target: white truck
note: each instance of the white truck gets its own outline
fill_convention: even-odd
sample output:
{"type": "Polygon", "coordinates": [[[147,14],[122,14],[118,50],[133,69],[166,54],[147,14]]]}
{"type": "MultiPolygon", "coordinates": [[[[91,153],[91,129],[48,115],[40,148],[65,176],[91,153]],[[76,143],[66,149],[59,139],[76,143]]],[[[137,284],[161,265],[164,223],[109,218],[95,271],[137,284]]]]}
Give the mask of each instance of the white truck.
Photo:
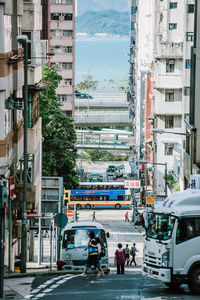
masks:
{"type": "Polygon", "coordinates": [[[155,208],[146,231],[144,246],[144,259],[142,269],[143,275],[163,281],[169,288],[177,288],[184,283],[188,284],[191,291],[196,294],[200,294],[200,189],[188,189],[182,192],[178,192],[173,194],[164,200],[161,205],[155,208]]]}
{"type": "Polygon", "coordinates": [[[96,222],[82,221],[77,222],[68,223],[63,230],[62,235],[62,258],[66,264],[63,269],[74,271],[76,270],[79,271],[83,271],[85,265],[88,257],[88,248],[87,250],[88,242],[88,232],[93,230],[95,237],[99,237],[101,241],[101,245],[105,248],[105,256],[101,258],[100,263],[105,273],[109,273],[108,256],[108,252],[107,237],[109,237],[109,233],[105,233],[104,227],[100,223],[96,222]]]}

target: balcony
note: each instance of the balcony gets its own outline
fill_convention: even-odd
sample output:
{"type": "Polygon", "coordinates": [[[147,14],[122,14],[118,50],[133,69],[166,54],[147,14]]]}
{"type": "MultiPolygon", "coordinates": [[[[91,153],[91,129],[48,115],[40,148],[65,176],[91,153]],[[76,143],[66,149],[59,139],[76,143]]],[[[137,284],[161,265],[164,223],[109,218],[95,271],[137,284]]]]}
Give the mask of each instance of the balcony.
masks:
{"type": "Polygon", "coordinates": [[[172,58],[176,59],[184,57],[183,56],[183,43],[159,43],[157,47],[157,53],[155,54],[155,58],[157,59],[168,58],[172,58]]]}

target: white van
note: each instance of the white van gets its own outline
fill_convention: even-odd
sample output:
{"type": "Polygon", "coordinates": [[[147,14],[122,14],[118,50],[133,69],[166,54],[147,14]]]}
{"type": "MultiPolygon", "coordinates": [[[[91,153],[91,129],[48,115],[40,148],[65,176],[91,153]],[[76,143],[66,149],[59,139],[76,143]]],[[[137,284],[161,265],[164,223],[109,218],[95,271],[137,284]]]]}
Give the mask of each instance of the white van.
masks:
{"type": "MultiPolygon", "coordinates": [[[[88,252],[87,248],[88,244],[88,232],[93,230],[95,237],[99,237],[102,243],[102,245],[105,249],[105,256],[101,258],[101,265],[105,273],[109,273],[108,260],[108,250],[106,235],[105,231],[103,227],[100,223],[96,222],[91,222],[81,221],[67,224],[63,230],[62,235],[62,259],[66,262],[65,269],[70,270],[79,270],[83,271],[85,265],[88,257],[88,252]]],[[[109,236],[108,232],[107,236],[109,236]]]]}

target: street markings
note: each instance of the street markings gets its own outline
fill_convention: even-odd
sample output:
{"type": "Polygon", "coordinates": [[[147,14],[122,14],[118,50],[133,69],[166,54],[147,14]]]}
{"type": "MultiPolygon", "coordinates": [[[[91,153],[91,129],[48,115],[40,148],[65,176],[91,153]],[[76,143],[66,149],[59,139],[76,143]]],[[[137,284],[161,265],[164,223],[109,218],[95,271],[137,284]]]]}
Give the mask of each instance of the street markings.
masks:
{"type": "Polygon", "coordinates": [[[52,291],[58,287],[60,285],[71,279],[82,276],[82,274],[75,275],[67,274],[68,275],[59,276],[45,282],[35,289],[31,291],[30,295],[25,296],[24,299],[27,299],[36,300],[36,299],[44,297],[46,294],[52,291]],[[55,283],[52,285],[50,284],[55,283]],[[43,289],[45,290],[41,291],[43,289]],[[48,285],[48,288],[45,287],[47,287],[48,285]],[[45,289],[43,288],[47,288],[45,289]],[[40,292],[42,293],[39,293],[40,292]],[[40,294],[37,294],[38,293],[40,294]]]}

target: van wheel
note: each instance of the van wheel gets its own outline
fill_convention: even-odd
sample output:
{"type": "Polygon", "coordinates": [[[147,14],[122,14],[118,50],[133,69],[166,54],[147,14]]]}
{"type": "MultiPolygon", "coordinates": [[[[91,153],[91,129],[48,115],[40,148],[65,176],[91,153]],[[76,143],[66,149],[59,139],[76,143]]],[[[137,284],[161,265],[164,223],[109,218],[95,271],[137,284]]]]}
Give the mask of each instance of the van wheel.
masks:
{"type": "Polygon", "coordinates": [[[91,209],[91,205],[90,204],[86,204],[85,207],[87,209],[91,209]]]}
{"type": "Polygon", "coordinates": [[[190,289],[192,293],[196,294],[200,294],[200,268],[196,269],[190,273],[188,283],[189,289],[190,289]]]}
{"type": "Polygon", "coordinates": [[[76,205],[77,210],[79,210],[83,207],[79,204],[76,205]]]}
{"type": "Polygon", "coordinates": [[[120,209],[121,207],[121,205],[120,204],[116,204],[115,207],[116,209],[120,209]]]}
{"type": "Polygon", "coordinates": [[[171,289],[178,289],[180,287],[181,283],[169,282],[171,283],[163,283],[171,289]]]}

